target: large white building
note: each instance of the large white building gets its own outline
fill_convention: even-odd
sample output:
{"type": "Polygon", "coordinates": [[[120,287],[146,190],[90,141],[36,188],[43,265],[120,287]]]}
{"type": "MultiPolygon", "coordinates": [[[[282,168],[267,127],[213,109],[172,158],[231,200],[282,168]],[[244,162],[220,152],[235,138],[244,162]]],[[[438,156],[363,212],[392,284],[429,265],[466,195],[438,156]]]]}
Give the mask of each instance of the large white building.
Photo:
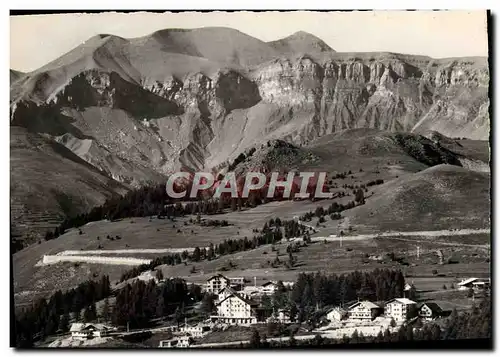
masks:
{"type": "Polygon", "coordinates": [[[233,290],[229,288],[225,288],[222,292],[224,297],[216,302],[217,315],[211,317],[211,321],[229,324],[234,324],[247,325],[256,323],[257,321],[255,310],[258,306],[258,304],[252,300],[237,293],[233,290]]]}
{"type": "Polygon", "coordinates": [[[380,311],[380,307],[377,305],[369,301],[359,301],[348,307],[347,311],[347,315],[349,319],[356,320],[365,320],[370,321],[374,319],[378,315],[380,311]]]}
{"type": "Polygon", "coordinates": [[[385,305],[384,313],[386,317],[392,317],[396,322],[400,322],[405,321],[417,315],[417,304],[416,302],[406,298],[396,298],[387,302],[385,305]]]}

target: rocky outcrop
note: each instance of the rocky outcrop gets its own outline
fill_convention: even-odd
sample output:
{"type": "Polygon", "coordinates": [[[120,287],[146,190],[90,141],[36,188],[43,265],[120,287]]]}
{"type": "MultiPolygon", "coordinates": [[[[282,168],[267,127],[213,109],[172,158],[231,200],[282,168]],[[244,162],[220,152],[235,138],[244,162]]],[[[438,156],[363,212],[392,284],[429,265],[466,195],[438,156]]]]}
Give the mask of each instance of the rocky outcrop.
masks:
{"type": "Polygon", "coordinates": [[[367,127],[392,131],[412,131],[428,120],[435,124],[441,117],[445,117],[446,126],[440,126],[444,134],[449,135],[465,123],[477,123],[465,137],[478,137],[488,123],[484,119],[485,110],[488,106],[486,93],[488,82],[488,69],[473,61],[459,61],[437,62],[429,60],[419,67],[396,58],[363,59],[354,57],[347,60],[342,58],[330,59],[320,64],[306,55],[294,60],[286,59],[279,59],[257,69],[253,74],[263,101],[290,109],[291,116],[285,122],[292,121],[299,111],[310,112],[310,121],[297,128],[303,135],[293,136],[306,143],[313,135],[322,135],[349,128],[367,127]],[[476,119],[480,112],[480,119],[476,119]]]}

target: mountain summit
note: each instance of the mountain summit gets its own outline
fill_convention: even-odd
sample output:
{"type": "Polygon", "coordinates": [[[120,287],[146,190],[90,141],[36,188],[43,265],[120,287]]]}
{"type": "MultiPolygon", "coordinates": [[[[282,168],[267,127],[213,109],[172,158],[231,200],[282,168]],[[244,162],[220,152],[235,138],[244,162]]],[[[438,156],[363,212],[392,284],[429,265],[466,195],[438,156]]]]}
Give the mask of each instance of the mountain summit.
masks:
{"type": "Polygon", "coordinates": [[[319,38],[309,33],[302,31],[298,31],[291,35],[282,39],[275,41],[268,42],[268,44],[279,52],[283,53],[292,54],[308,54],[312,55],[319,54],[325,52],[336,52],[322,40],[319,38]]]}

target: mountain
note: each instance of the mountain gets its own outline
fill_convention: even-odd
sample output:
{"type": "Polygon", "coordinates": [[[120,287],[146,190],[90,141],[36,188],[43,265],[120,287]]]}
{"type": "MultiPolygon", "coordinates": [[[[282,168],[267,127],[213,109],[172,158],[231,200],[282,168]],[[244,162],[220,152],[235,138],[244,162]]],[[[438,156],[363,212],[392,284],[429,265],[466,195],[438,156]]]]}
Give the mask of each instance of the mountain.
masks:
{"type": "MultiPolygon", "coordinates": [[[[82,190],[78,193],[87,198],[76,202],[79,210],[86,210],[91,204],[101,202],[115,190],[93,182],[94,178],[111,180],[118,191],[164,180],[170,172],[184,168],[199,170],[221,169],[245,151],[276,139],[298,147],[307,146],[322,138],[348,129],[365,128],[397,133],[427,134],[435,131],[447,136],[485,140],[489,137],[488,94],[489,75],[487,58],[461,58],[441,59],[392,53],[338,53],[312,34],[299,32],[283,39],[266,43],[233,29],[216,27],[193,29],[165,29],[144,37],[128,39],[108,34],[94,36],[76,48],[37,70],[24,74],[11,71],[10,108],[11,136],[28,136],[28,142],[37,139],[64,149],[81,161],[72,160],[70,165],[80,165],[73,172],[92,170],[93,192],[82,190]]],[[[34,160],[46,155],[58,163],[47,167],[54,171],[65,171],[66,159],[60,162],[60,151],[52,152],[39,151],[36,145],[27,145],[19,154],[26,163],[18,172],[26,171],[26,175],[16,174],[14,185],[33,185],[31,170],[40,168],[34,160]]],[[[45,189],[47,207],[33,210],[48,212],[44,219],[58,220],[63,212],[59,207],[56,193],[45,189]]],[[[22,228],[33,212],[18,210],[12,225],[22,228]]],[[[21,190],[12,190],[13,200],[23,199],[21,190]]],[[[60,190],[72,195],[75,187],[62,185],[60,190]]],[[[330,158],[326,157],[321,162],[327,164],[330,158]]]]}
{"type": "Polygon", "coordinates": [[[275,41],[267,42],[270,46],[280,53],[285,54],[308,54],[312,56],[317,56],[325,53],[333,53],[335,51],[323,41],[317,37],[304,31],[299,31],[285,38],[275,41]]]}
{"type": "Polygon", "coordinates": [[[13,237],[27,240],[32,242],[49,228],[53,229],[65,217],[85,212],[90,208],[115,194],[124,194],[128,188],[124,185],[108,177],[65,147],[51,139],[39,134],[31,132],[23,128],[12,126],[10,134],[10,195],[11,218],[14,223],[11,232],[13,237]]]}

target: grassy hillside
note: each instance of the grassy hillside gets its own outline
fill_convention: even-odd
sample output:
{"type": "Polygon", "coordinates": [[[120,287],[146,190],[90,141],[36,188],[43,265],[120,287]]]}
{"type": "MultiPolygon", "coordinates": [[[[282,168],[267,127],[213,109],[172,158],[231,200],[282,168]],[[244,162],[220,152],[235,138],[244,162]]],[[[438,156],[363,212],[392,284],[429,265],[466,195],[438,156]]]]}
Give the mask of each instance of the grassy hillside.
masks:
{"type": "Polygon", "coordinates": [[[473,172],[460,167],[448,165],[439,165],[409,176],[403,177],[378,187],[378,193],[364,205],[353,209],[346,213],[348,224],[366,231],[404,230],[433,230],[455,228],[484,228],[490,226],[490,175],[486,173],[473,172]]]}
{"type": "Polygon", "coordinates": [[[37,239],[39,233],[55,226],[61,218],[67,215],[74,215],[85,211],[96,205],[100,204],[114,193],[124,193],[127,188],[108,177],[104,175],[63,146],[52,140],[38,134],[30,133],[23,128],[11,126],[10,131],[10,167],[11,219],[14,223],[12,229],[14,238],[22,231],[27,239],[32,242],[37,239]]]}

